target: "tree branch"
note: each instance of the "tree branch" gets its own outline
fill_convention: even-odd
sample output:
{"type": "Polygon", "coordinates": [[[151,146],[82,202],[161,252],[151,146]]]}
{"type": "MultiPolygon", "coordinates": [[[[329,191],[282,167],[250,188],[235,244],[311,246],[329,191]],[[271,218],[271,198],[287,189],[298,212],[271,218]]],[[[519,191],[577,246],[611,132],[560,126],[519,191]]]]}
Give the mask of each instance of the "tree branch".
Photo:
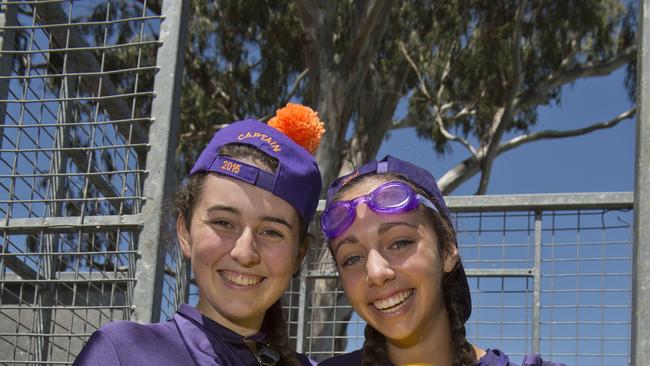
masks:
{"type": "Polygon", "coordinates": [[[333,13],[332,8],[336,9],[336,2],[328,2],[326,6],[329,8],[324,11],[318,11],[319,5],[316,1],[310,0],[295,0],[297,11],[306,40],[305,45],[306,49],[307,63],[312,71],[317,72],[321,61],[318,56],[320,52],[331,53],[331,39],[327,39],[329,20],[333,13]]]}
{"type": "Polygon", "coordinates": [[[199,131],[193,131],[187,132],[180,134],[180,143],[183,144],[194,141],[200,141],[207,136],[211,136],[218,131],[223,128],[229,124],[213,124],[208,127],[203,129],[199,131]]]}
{"type": "Polygon", "coordinates": [[[349,58],[351,66],[357,64],[358,60],[364,58],[368,52],[369,46],[369,40],[380,21],[385,19],[385,15],[389,8],[390,7],[388,2],[384,0],[377,0],[372,6],[372,7],[363,21],[356,36],[351,44],[349,58]]]}
{"type": "Polygon", "coordinates": [[[584,135],[597,130],[610,128],[615,126],[621,122],[634,116],[636,112],[636,108],[631,108],[631,109],[623,113],[608,121],[595,123],[583,128],[563,131],[555,130],[548,130],[540,131],[535,133],[518,136],[500,145],[498,151],[499,154],[515,148],[527,143],[547,139],[554,139],[572,137],[584,135]]]}
{"type": "Polygon", "coordinates": [[[314,0],[295,0],[298,15],[301,20],[302,26],[306,36],[309,38],[311,42],[315,42],[317,46],[321,41],[318,36],[323,25],[323,20],[314,16],[316,14],[322,14],[313,10],[319,6],[314,0]]]}
{"type": "MultiPolygon", "coordinates": [[[[459,136],[450,133],[444,126],[444,122],[441,113],[442,107],[434,106],[435,113],[435,117],[434,119],[439,130],[446,139],[458,142],[464,146],[473,156],[476,156],[477,152],[475,148],[469,143],[469,141],[459,136]]],[[[403,42],[398,42],[399,48],[409,64],[416,74],[418,78],[418,88],[427,99],[433,103],[436,103],[429,93],[418,67],[409,55],[403,42]]],[[[443,76],[440,83],[441,86],[437,94],[438,101],[442,96],[444,81],[449,72],[450,62],[448,62],[443,73],[443,76]]]]}
{"type": "MultiPolygon", "coordinates": [[[[293,84],[292,85],[290,90],[286,97],[283,101],[278,104],[281,106],[283,106],[290,101],[293,96],[296,92],[301,82],[309,72],[309,68],[307,68],[301,72],[297,77],[293,84]]],[[[258,119],[261,121],[265,122],[275,113],[270,113],[258,119]]]]}
{"type": "Polygon", "coordinates": [[[513,66],[512,75],[512,81],[505,102],[505,107],[499,109],[496,114],[488,136],[488,141],[485,150],[485,154],[480,158],[481,172],[481,176],[476,194],[481,195],[485,194],[490,178],[492,165],[497,154],[497,150],[506,125],[513,119],[514,111],[515,99],[521,87],[523,77],[522,73],[521,58],[522,38],[521,34],[522,28],[522,24],[527,4],[527,0],[521,0],[518,5],[515,15],[515,26],[514,33],[512,37],[512,62],[513,66]]]}
{"type": "Polygon", "coordinates": [[[548,95],[552,90],[563,85],[571,83],[582,78],[608,75],[622,66],[634,60],[637,52],[636,46],[629,46],[614,57],[608,59],[601,62],[591,62],[582,64],[578,64],[568,70],[550,75],[545,80],[534,86],[522,92],[517,98],[516,105],[516,109],[520,111],[525,109],[532,105],[541,104],[545,103],[548,95]]]}
{"type": "Polygon", "coordinates": [[[296,92],[301,82],[305,77],[308,73],[310,69],[307,68],[301,72],[297,77],[293,84],[286,98],[287,101],[291,99],[296,92]]]}
{"type": "Polygon", "coordinates": [[[397,43],[401,52],[415,73],[418,79],[417,87],[420,91],[429,101],[433,101],[433,99],[429,93],[421,73],[419,69],[408,53],[403,42],[401,40],[397,43]]]}
{"type": "MultiPolygon", "coordinates": [[[[516,137],[506,142],[499,146],[496,156],[520,146],[526,143],[537,141],[544,139],[552,139],[572,137],[587,134],[597,130],[610,128],[616,126],[619,122],[631,118],[637,111],[633,108],[617,116],[611,120],[606,122],[595,123],[587,127],[578,129],[563,131],[556,131],[552,130],[542,131],[528,135],[516,137]]],[[[475,157],[471,157],[464,160],[445,173],[437,182],[443,194],[449,194],[480,171],[479,166],[479,160],[475,157]]]]}
{"type": "Polygon", "coordinates": [[[389,130],[394,130],[406,128],[410,128],[417,127],[417,124],[415,123],[411,120],[401,119],[403,120],[394,120],[389,128],[389,130]]]}

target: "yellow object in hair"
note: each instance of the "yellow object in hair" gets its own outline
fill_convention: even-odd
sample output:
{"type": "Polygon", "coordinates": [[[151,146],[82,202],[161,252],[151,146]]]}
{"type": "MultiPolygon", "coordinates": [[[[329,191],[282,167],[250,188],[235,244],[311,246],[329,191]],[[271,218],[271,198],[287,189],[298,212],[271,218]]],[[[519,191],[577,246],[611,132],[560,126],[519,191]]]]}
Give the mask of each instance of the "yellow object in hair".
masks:
{"type": "Polygon", "coordinates": [[[277,110],[276,115],[268,123],[268,125],[277,129],[289,137],[295,142],[303,147],[313,154],[319,146],[322,134],[325,132],[324,125],[320,120],[317,113],[310,108],[303,105],[293,103],[289,103],[283,108],[277,110]]]}

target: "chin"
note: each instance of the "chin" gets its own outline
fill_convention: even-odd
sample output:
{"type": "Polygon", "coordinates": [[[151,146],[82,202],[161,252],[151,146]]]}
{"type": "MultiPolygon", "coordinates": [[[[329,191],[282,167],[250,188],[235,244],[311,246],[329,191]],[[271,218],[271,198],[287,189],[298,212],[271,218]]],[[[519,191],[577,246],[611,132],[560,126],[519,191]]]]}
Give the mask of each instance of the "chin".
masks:
{"type": "Polygon", "coordinates": [[[393,342],[398,342],[400,343],[409,342],[409,340],[413,340],[417,341],[419,338],[413,331],[405,330],[394,330],[382,333],[387,339],[393,342]]]}

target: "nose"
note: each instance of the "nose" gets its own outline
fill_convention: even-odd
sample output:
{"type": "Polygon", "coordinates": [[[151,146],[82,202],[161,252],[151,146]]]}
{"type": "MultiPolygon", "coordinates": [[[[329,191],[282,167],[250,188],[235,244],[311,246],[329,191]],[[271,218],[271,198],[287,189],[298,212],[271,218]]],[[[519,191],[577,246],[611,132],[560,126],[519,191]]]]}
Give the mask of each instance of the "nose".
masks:
{"type": "Polygon", "coordinates": [[[252,266],[259,263],[259,256],[253,232],[249,228],[245,228],[235,242],[230,254],[237,262],[246,267],[252,266]]]}
{"type": "Polygon", "coordinates": [[[373,249],[368,254],[368,258],[366,264],[366,280],[369,286],[374,287],[381,287],[388,281],[394,279],[395,274],[391,267],[389,262],[378,251],[373,249]]]}

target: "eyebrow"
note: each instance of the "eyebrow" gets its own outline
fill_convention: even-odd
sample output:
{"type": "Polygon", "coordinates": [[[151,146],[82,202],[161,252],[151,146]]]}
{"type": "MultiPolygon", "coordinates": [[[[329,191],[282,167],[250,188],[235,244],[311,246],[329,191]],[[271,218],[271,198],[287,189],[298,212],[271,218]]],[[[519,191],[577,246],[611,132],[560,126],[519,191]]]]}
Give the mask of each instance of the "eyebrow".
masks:
{"type": "MultiPolygon", "coordinates": [[[[394,227],[404,225],[417,230],[417,226],[410,223],[406,221],[398,221],[396,222],[390,222],[382,224],[380,226],[378,229],[378,235],[382,235],[394,227]]],[[[350,235],[340,242],[336,248],[333,253],[335,257],[339,249],[345,244],[358,244],[359,242],[355,235],[350,235]]]]}
{"type": "MultiPolygon", "coordinates": [[[[234,207],[225,205],[215,204],[207,209],[206,212],[221,211],[225,211],[230,212],[237,215],[241,214],[240,210],[234,207]]],[[[286,220],[282,218],[274,216],[270,216],[266,215],[268,216],[263,216],[259,218],[262,221],[267,221],[277,223],[286,226],[289,230],[293,230],[293,226],[286,220]]]]}
{"type": "Polygon", "coordinates": [[[240,211],[236,208],[231,206],[216,204],[206,209],[207,212],[218,211],[227,211],[236,214],[240,214],[240,211]]]}
{"type": "Polygon", "coordinates": [[[260,219],[263,221],[267,221],[276,223],[281,224],[285,226],[290,230],[293,230],[293,226],[286,220],[282,218],[273,216],[262,216],[260,219]]]}
{"type": "Polygon", "coordinates": [[[406,221],[398,221],[396,222],[390,222],[381,224],[378,230],[378,234],[381,235],[385,233],[394,227],[404,225],[417,230],[417,226],[406,221]]]}
{"type": "Polygon", "coordinates": [[[341,241],[333,252],[333,256],[335,259],[338,252],[338,251],[343,245],[348,244],[358,244],[359,242],[355,235],[350,235],[341,241]]]}

